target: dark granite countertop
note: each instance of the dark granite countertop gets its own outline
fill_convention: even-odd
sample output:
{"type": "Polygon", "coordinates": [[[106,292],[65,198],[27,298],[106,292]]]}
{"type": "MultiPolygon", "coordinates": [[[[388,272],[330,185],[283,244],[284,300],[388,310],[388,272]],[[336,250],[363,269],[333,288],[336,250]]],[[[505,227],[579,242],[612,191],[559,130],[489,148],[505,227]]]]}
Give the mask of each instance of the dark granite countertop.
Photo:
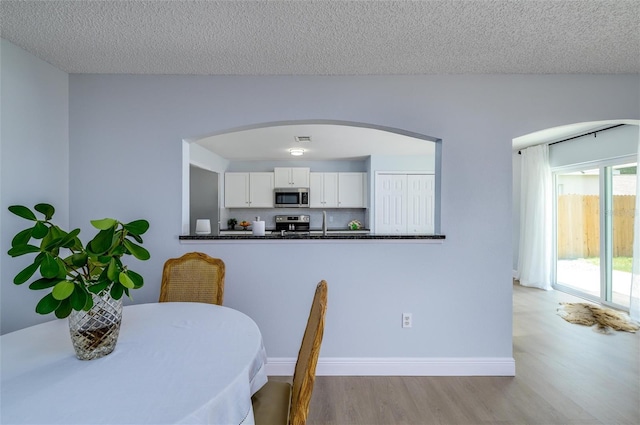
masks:
{"type": "Polygon", "coordinates": [[[433,240],[444,240],[446,235],[382,235],[370,234],[365,232],[355,233],[345,231],[343,232],[331,232],[326,235],[311,233],[290,233],[283,236],[279,233],[268,233],[263,236],[253,236],[252,234],[224,235],[217,236],[211,235],[182,235],[178,237],[182,241],[199,241],[248,240],[252,241],[265,240],[359,240],[418,240],[422,239],[433,240]]]}

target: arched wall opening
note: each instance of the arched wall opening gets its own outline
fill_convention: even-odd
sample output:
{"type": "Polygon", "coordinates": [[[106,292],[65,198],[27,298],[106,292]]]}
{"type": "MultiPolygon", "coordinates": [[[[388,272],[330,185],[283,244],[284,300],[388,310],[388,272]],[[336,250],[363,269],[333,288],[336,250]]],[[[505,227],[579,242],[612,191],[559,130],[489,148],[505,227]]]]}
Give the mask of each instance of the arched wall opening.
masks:
{"type": "MultiPolygon", "coordinates": [[[[226,171],[267,171],[276,166],[296,166],[309,167],[314,171],[358,171],[367,173],[367,204],[365,219],[367,223],[375,224],[375,194],[373,190],[377,173],[383,170],[388,172],[431,173],[435,176],[433,211],[433,233],[440,233],[441,150],[442,139],[401,129],[368,123],[334,120],[315,119],[311,120],[281,121],[252,124],[183,139],[182,164],[182,234],[192,233],[194,224],[191,174],[196,167],[222,176],[226,171]],[[305,149],[304,159],[291,157],[288,150],[302,145],[305,149]],[[298,135],[308,137],[310,142],[300,142],[298,135]]],[[[224,210],[215,219],[219,228],[225,226],[226,218],[224,210]]],[[[219,208],[224,207],[224,193],[220,190],[217,195],[219,208]]]]}

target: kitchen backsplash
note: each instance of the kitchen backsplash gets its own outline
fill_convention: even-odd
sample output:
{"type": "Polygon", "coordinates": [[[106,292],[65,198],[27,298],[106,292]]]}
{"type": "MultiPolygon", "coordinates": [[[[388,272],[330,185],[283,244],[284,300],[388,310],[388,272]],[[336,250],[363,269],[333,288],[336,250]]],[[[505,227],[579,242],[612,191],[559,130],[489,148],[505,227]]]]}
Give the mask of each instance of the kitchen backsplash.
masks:
{"type": "MultiPolygon", "coordinates": [[[[220,229],[227,230],[227,219],[234,217],[239,223],[244,220],[251,222],[254,221],[256,216],[259,216],[261,220],[265,221],[265,226],[267,230],[271,230],[275,228],[275,215],[310,215],[310,229],[319,231],[322,227],[322,209],[298,208],[261,209],[255,208],[238,209],[231,209],[221,210],[220,229]]],[[[365,221],[365,209],[359,208],[355,209],[326,209],[327,217],[327,225],[329,229],[346,229],[348,223],[352,220],[359,220],[366,228],[370,228],[365,221]]]]}

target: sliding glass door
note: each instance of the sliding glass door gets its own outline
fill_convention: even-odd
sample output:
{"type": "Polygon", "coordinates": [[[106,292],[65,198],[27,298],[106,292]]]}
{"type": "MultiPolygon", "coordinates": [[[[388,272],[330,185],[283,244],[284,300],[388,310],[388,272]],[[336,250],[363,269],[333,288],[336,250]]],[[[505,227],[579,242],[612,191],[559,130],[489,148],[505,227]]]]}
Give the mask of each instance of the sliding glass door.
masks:
{"type": "Polygon", "coordinates": [[[554,172],[556,206],[555,210],[556,258],[556,288],[574,293],[595,301],[628,308],[630,294],[634,215],[635,211],[636,181],[637,164],[618,160],[578,167],[565,168],[554,172]]]}

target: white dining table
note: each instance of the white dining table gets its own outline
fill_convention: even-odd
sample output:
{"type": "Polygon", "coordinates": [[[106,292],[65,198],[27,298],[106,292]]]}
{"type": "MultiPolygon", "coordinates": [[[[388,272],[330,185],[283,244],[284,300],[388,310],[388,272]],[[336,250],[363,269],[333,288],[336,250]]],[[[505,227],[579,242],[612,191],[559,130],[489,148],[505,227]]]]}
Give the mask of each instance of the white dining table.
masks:
{"type": "Polygon", "coordinates": [[[71,343],[67,320],[54,320],[0,336],[1,375],[0,424],[129,424],[254,424],[251,396],[268,381],[265,370],[266,355],[259,329],[253,320],[241,312],[222,306],[198,303],[174,303],[170,302],[124,306],[120,334],[115,350],[105,357],[88,361],[77,360],[71,343]]]}

